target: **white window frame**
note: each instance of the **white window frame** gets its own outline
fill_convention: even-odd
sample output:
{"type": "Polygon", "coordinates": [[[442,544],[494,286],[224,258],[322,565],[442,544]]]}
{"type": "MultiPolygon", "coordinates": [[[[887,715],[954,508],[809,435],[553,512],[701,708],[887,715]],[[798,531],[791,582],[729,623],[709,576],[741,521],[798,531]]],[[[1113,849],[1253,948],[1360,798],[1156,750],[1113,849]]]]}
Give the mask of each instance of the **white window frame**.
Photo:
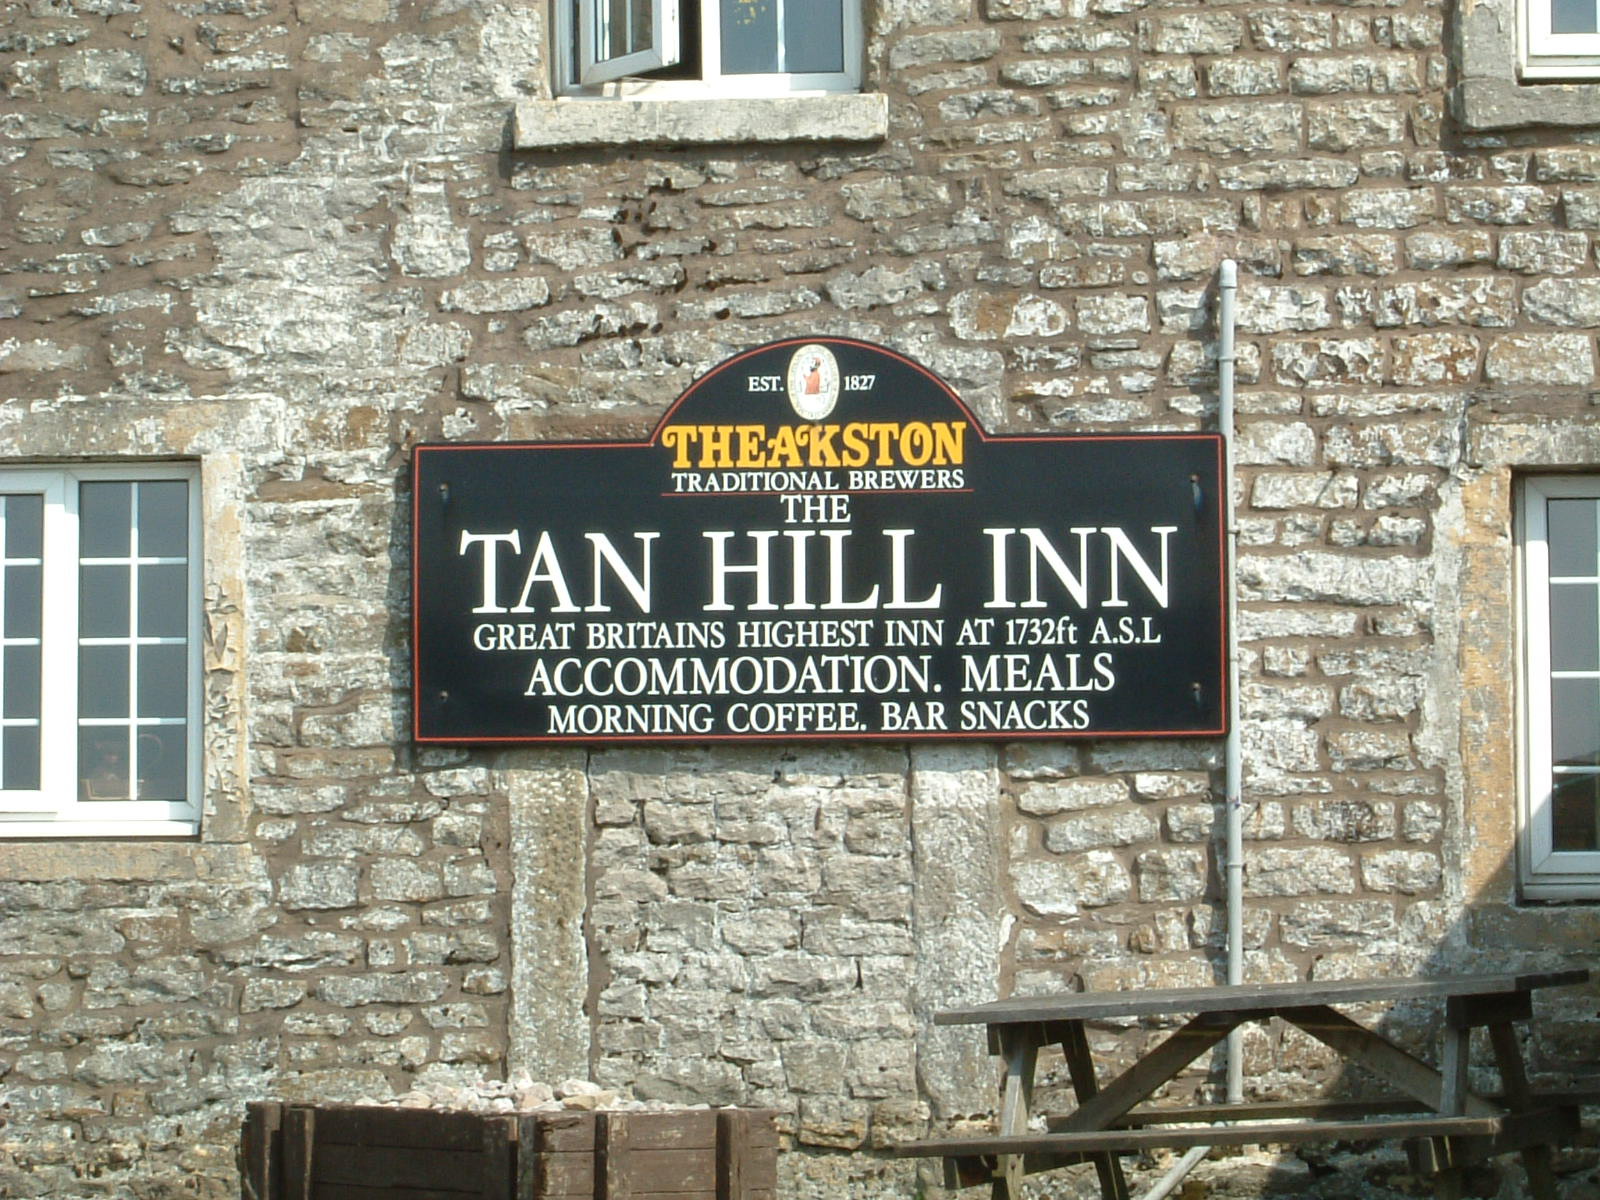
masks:
{"type": "Polygon", "coordinates": [[[1529,476],[1522,480],[1518,498],[1518,530],[1522,629],[1523,730],[1521,740],[1522,774],[1518,855],[1523,894],[1532,899],[1570,899],[1600,897],[1600,851],[1555,851],[1551,795],[1558,769],[1552,761],[1552,737],[1549,593],[1548,501],[1561,498],[1600,498],[1600,474],[1580,476],[1529,476]]]}
{"type": "Polygon", "coordinates": [[[843,68],[840,72],[729,74],[721,73],[720,0],[653,0],[658,43],[648,54],[641,52],[605,62],[593,62],[592,33],[595,7],[604,0],[553,0],[559,78],[557,92],[572,96],[615,99],[738,98],[837,94],[861,90],[863,49],[862,0],[843,0],[843,68]],[[697,79],[653,79],[636,73],[678,63],[685,48],[667,44],[680,42],[682,4],[699,4],[701,74],[697,79]]]}
{"type": "Polygon", "coordinates": [[[1551,31],[1553,0],[1518,0],[1519,17],[1520,73],[1526,79],[1591,79],[1600,77],[1600,33],[1557,34],[1551,31]]]}
{"type": "Polygon", "coordinates": [[[199,465],[183,462],[0,466],[0,492],[40,494],[44,497],[42,665],[40,787],[37,791],[0,793],[0,839],[26,837],[136,837],[191,836],[199,831],[202,779],[202,551],[199,465]],[[187,659],[185,801],[90,801],[80,797],[78,785],[78,599],[79,595],[78,510],[79,485],[86,482],[142,482],[172,480],[188,483],[186,631],[187,659]]]}
{"type": "Polygon", "coordinates": [[[609,59],[598,59],[595,43],[597,29],[608,6],[605,0],[576,0],[580,83],[587,87],[677,64],[681,59],[679,17],[679,0],[651,0],[653,39],[642,49],[609,59]]]}

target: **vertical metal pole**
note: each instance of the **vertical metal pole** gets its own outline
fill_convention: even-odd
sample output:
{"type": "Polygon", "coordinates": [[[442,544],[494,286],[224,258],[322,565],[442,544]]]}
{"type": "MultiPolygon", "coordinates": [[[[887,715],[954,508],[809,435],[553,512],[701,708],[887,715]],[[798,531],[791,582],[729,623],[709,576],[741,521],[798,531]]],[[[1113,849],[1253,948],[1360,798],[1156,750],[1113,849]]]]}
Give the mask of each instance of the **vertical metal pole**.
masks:
{"type": "MultiPolygon", "coordinates": [[[[1234,395],[1236,262],[1223,259],[1219,271],[1218,346],[1219,399],[1218,422],[1224,448],[1222,513],[1225,533],[1227,724],[1224,755],[1226,830],[1226,859],[1224,870],[1227,934],[1226,974],[1228,986],[1239,986],[1243,980],[1244,945],[1243,936],[1242,765],[1241,745],[1236,596],[1237,529],[1234,496],[1234,395]]],[[[1193,1146],[1141,1199],[1165,1200],[1209,1152],[1210,1146],[1193,1146]]],[[[1242,1101],[1243,1079],[1241,1027],[1237,1026],[1227,1034],[1225,1054],[1228,1102],[1242,1101]]]]}
{"type": "MultiPolygon", "coordinates": [[[[1236,262],[1225,259],[1220,266],[1219,293],[1219,424],[1224,440],[1224,516],[1226,539],[1226,589],[1228,724],[1224,757],[1226,826],[1227,984],[1242,985],[1244,969],[1241,705],[1239,687],[1236,579],[1238,536],[1235,508],[1235,419],[1234,402],[1236,262]]],[[[1242,1035],[1238,1027],[1229,1034],[1226,1053],[1228,1102],[1237,1104],[1243,1097],[1242,1035]]]]}

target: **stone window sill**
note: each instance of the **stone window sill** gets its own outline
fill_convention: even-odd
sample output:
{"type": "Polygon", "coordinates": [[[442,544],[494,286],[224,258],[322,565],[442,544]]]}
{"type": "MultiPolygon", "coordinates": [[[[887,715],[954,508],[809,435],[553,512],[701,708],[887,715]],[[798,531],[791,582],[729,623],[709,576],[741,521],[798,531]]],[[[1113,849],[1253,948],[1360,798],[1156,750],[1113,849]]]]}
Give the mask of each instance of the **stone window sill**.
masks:
{"type": "Polygon", "coordinates": [[[1452,93],[1452,106],[1455,117],[1466,130],[1489,131],[1539,126],[1600,127],[1600,83],[1566,83],[1524,82],[1518,77],[1517,0],[1460,0],[1456,26],[1459,81],[1452,93]]]}
{"type": "Polygon", "coordinates": [[[874,142],[886,138],[888,123],[887,96],[876,93],[740,99],[564,99],[520,102],[516,107],[514,142],[516,149],[569,149],[599,146],[664,146],[802,142],[874,142]]]}
{"type": "Polygon", "coordinates": [[[66,880],[173,882],[206,879],[241,880],[260,873],[254,851],[245,845],[173,840],[169,842],[151,841],[133,843],[78,841],[0,843],[0,882],[42,882],[66,880]]]}

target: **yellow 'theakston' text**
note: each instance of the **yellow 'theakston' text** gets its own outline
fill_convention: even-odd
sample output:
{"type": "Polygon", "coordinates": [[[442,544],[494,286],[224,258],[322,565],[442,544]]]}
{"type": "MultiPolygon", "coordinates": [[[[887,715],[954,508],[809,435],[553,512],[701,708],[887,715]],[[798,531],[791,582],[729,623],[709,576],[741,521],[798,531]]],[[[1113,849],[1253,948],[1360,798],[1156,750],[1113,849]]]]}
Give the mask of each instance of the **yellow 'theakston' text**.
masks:
{"type": "Polygon", "coordinates": [[[673,469],[749,469],[849,467],[946,466],[963,464],[966,423],[961,421],[919,422],[859,422],[778,426],[773,428],[757,424],[685,424],[668,427],[660,433],[661,442],[674,452],[673,469]]]}

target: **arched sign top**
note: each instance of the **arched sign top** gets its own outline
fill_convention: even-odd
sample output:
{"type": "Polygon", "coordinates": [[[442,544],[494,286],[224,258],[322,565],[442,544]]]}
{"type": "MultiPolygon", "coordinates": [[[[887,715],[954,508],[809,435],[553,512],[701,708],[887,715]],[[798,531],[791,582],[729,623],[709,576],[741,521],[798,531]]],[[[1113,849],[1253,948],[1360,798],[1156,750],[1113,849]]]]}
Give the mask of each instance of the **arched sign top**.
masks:
{"type": "Polygon", "coordinates": [[[820,336],[781,340],[738,353],[701,376],[680,395],[655,428],[649,440],[656,445],[673,437],[670,431],[684,427],[763,424],[773,429],[786,425],[819,428],[918,422],[963,425],[966,435],[984,438],[983,428],[955,391],[931,370],[895,351],[856,339],[820,336]]]}

